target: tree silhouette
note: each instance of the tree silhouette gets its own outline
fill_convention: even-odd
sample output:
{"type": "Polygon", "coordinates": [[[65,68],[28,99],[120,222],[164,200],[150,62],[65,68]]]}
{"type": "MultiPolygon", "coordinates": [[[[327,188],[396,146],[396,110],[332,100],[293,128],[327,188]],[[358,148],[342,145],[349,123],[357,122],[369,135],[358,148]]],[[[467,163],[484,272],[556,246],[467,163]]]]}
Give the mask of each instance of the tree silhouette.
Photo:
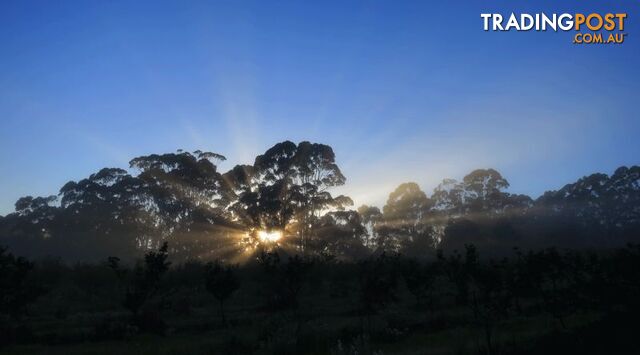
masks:
{"type": "Polygon", "coordinates": [[[401,273],[409,292],[415,297],[417,307],[425,306],[425,302],[431,307],[431,299],[430,294],[433,290],[434,285],[433,284],[436,274],[436,270],[432,264],[424,263],[424,264],[414,259],[409,259],[402,264],[401,273]]]}
{"type": "Polygon", "coordinates": [[[330,146],[302,142],[297,144],[287,141],[277,144],[255,159],[253,167],[249,168],[238,166],[225,176],[239,193],[237,200],[231,208],[235,215],[251,230],[277,230],[285,233],[288,226],[295,225],[293,232],[298,236],[298,248],[303,254],[312,235],[312,231],[319,218],[319,213],[328,208],[340,208],[353,202],[345,196],[333,197],[328,190],[333,187],[342,185],[346,180],[335,162],[335,156],[330,146]]]}
{"type": "Polygon", "coordinates": [[[390,256],[385,253],[375,256],[359,262],[360,299],[362,307],[361,311],[363,315],[367,317],[370,326],[370,316],[374,314],[392,302],[397,301],[397,291],[399,271],[398,268],[397,256],[390,256]]]}
{"type": "Polygon", "coordinates": [[[312,261],[297,255],[290,257],[284,262],[280,259],[280,255],[277,251],[273,252],[268,252],[262,251],[258,258],[259,263],[262,265],[264,271],[267,289],[270,291],[267,302],[273,308],[281,308],[294,310],[294,314],[298,317],[299,295],[308,273],[313,265],[312,261]]]}
{"type": "MultiPolygon", "coordinates": [[[[164,242],[158,251],[150,251],[144,255],[144,262],[138,262],[132,270],[123,270],[120,265],[118,258],[111,257],[107,260],[109,266],[120,280],[126,283],[124,298],[122,305],[131,312],[133,323],[143,329],[147,329],[164,332],[164,323],[157,319],[142,318],[141,314],[141,310],[146,303],[158,292],[163,275],[168,271],[171,264],[168,260],[168,243],[164,242]],[[130,278],[124,278],[127,274],[130,278]]],[[[151,312],[148,316],[155,317],[151,312]]]]}
{"type": "Polygon", "coordinates": [[[4,247],[0,246],[0,315],[9,317],[15,319],[24,313],[27,305],[35,300],[43,291],[34,285],[28,283],[28,277],[34,267],[33,263],[22,257],[16,257],[4,247]]]}
{"type": "Polygon", "coordinates": [[[501,319],[506,318],[511,305],[511,296],[506,287],[506,274],[505,270],[507,266],[503,264],[491,262],[487,264],[479,264],[470,270],[471,294],[471,300],[470,305],[473,311],[475,321],[484,329],[484,335],[486,350],[486,354],[492,354],[496,351],[493,337],[495,324],[501,319]]]}
{"type": "Polygon", "coordinates": [[[234,267],[224,265],[219,261],[207,263],[207,267],[205,283],[207,291],[211,293],[219,302],[220,314],[222,322],[225,327],[227,326],[227,322],[224,309],[224,303],[240,286],[239,281],[235,273],[234,267]]]}
{"type": "Polygon", "coordinates": [[[431,202],[426,196],[416,183],[406,183],[401,185],[390,194],[386,204],[383,209],[383,221],[376,230],[379,237],[378,247],[382,250],[395,252],[399,251],[417,257],[424,256],[428,249],[434,246],[431,237],[431,227],[429,223],[427,214],[430,207],[431,202]],[[416,248],[417,244],[421,247],[416,248]]]}
{"type": "Polygon", "coordinates": [[[339,260],[345,261],[359,259],[365,257],[369,254],[369,250],[364,246],[363,241],[367,233],[365,228],[362,223],[360,214],[355,211],[337,211],[325,214],[317,223],[314,240],[309,244],[313,250],[336,257],[339,260]]]}
{"type": "Polygon", "coordinates": [[[329,190],[345,183],[346,179],[337,165],[332,148],[324,144],[285,141],[275,145],[255,159],[253,165],[238,165],[221,175],[216,163],[226,160],[221,154],[200,151],[145,155],[132,159],[128,170],[117,168],[104,168],[84,179],[67,182],[57,196],[20,198],[15,205],[16,211],[0,219],[0,239],[17,253],[32,256],[56,255],[72,261],[98,260],[114,254],[128,261],[138,258],[147,250],[160,247],[162,241],[170,241],[174,260],[239,260],[247,251],[256,252],[266,244],[257,237],[259,231],[278,231],[285,237],[267,245],[305,254],[328,253],[344,259],[361,258],[372,252],[399,252],[411,257],[430,258],[436,248],[452,251],[472,242],[488,256],[506,255],[514,246],[537,249],[548,247],[616,247],[628,242],[637,242],[640,234],[640,166],[620,167],[611,175],[591,174],[556,191],[549,191],[535,201],[527,196],[508,193],[509,182],[495,169],[476,169],[459,181],[445,178],[428,197],[415,182],[402,184],[392,192],[381,213],[377,207],[363,206],[357,212],[345,209],[354,203],[347,196],[333,196],[329,190]]]}

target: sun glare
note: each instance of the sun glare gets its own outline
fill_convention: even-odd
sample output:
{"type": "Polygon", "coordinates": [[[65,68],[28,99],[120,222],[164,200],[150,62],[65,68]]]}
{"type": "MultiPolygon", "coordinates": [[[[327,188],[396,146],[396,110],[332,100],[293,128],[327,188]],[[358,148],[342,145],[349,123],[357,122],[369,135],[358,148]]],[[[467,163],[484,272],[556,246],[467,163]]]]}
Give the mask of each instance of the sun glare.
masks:
{"type": "Polygon", "coordinates": [[[278,231],[272,231],[260,230],[262,231],[258,231],[258,238],[263,242],[276,242],[282,238],[282,232],[278,231]]]}

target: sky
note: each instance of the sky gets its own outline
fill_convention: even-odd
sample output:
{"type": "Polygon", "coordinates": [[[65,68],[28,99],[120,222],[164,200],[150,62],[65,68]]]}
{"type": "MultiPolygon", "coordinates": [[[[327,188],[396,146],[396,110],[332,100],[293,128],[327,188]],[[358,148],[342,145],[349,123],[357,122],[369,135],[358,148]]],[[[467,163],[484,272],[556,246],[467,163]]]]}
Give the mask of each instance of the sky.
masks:
{"type": "Polygon", "coordinates": [[[594,172],[612,173],[618,166],[640,164],[640,121],[638,116],[640,84],[640,3],[634,0],[580,1],[402,1],[9,1],[0,1],[0,215],[10,213],[18,197],[56,194],[66,181],[82,179],[103,167],[127,167],[131,158],[147,154],[201,149],[220,153],[229,159],[218,167],[223,172],[240,163],[246,164],[277,142],[307,140],[332,146],[348,183],[336,192],[351,195],[357,204],[383,205],[389,193],[402,182],[415,181],[428,193],[444,178],[460,178],[476,168],[495,168],[512,183],[509,191],[537,196],[594,172]],[[574,45],[571,33],[537,32],[483,32],[480,13],[627,12],[626,38],[624,45],[574,45]]]}

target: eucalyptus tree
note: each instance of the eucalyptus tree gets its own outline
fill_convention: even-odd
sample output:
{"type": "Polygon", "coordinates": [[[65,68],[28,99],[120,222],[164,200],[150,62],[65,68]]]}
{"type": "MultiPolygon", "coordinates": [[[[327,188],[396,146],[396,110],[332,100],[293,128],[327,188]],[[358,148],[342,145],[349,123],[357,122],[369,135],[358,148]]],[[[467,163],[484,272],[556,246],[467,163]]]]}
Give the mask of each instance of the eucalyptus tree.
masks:
{"type": "Polygon", "coordinates": [[[461,182],[451,179],[446,179],[435,188],[432,196],[433,206],[430,211],[432,216],[434,235],[439,248],[450,249],[462,249],[466,243],[473,243],[482,247],[489,246],[494,250],[497,246],[510,248],[514,246],[516,233],[512,225],[514,221],[525,216],[533,205],[533,201],[529,196],[511,194],[505,191],[509,186],[509,182],[497,171],[493,169],[477,169],[466,175],[461,182]]]}
{"type": "Polygon", "coordinates": [[[61,188],[58,196],[33,198],[29,196],[19,199],[16,204],[16,211],[3,221],[2,230],[13,239],[31,240],[31,251],[41,249],[47,253],[73,259],[94,260],[109,255],[117,255],[130,259],[139,256],[140,252],[159,247],[164,240],[173,239],[174,252],[180,251],[184,254],[198,255],[204,250],[211,250],[212,244],[220,244],[217,236],[225,234],[234,227],[229,221],[226,209],[234,197],[216,168],[215,162],[224,160],[223,156],[214,153],[197,151],[193,153],[179,151],[171,154],[141,156],[130,161],[130,167],[136,174],[117,168],[104,168],[84,179],[68,182],[61,188]]]}
{"type": "Polygon", "coordinates": [[[378,226],[377,231],[379,237],[378,242],[378,248],[387,251],[401,251],[418,256],[428,249],[433,247],[433,242],[431,238],[431,227],[429,223],[428,217],[431,201],[416,183],[411,182],[402,184],[390,194],[386,204],[383,209],[383,222],[378,226]]]}
{"type": "Polygon", "coordinates": [[[624,167],[619,168],[610,176],[601,173],[589,175],[579,179],[575,183],[568,184],[556,191],[548,191],[535,202],[535,217],[542,221],[549,230],[561,229],[562,225],[573,225],[574,229],[571,234],[576,238],[572,242],[584,245],[605,245],[609,246],[620,245],[627,242],[638,242],[640,233],[640,166],[624,167]]]}
{"type": "Polygon", "coordinates": [[[371,249],[375,248],[378,237],[377,229],[383,221],[382,213],[378,207],[372,206],[362,205],[357,210],[361,217],[362,222],[366,232],[363,243],[367,248],[371,249]]]}
{"type": "Polygon", "coordinates": [[[173,250],[179,258],[178,250],[190,255],[197,255],[205,247],[201,242],[214,238],[217,231],[216,227],[224,222],[224,209],[229,203],[231,197],[214,163],[225,158],[215,153],[197,151],[193,153],[179,151],[175,153],[141,156],[131,160],[130,167],[138,175],[132,175],[124,169],[105,168],[85,179],[68,182],[60,191],[60,200],[62,211],[60,238],[68,239],[70,246],[75,244],[85,255],[91,251],[98,255],[106,253],[128,257],[134,257],[141,251],[159,247],[164,240],[172,239],[173,250]]]}
{"type": "MultiPolygon", "coordinates": [[[[240,231],[230,220],[231,217],[226,208],[233,202],[235,196],[223,176],[217,170],[216,163],[226,160],[224,156],[210,152],[196,151],[192,153],[179,151],[171,154],[141,156],[130,161],[130,167],[139,171],[138,179],[144,182],[145,192],[139,197],[146,202],[145,209],[154,215],[156,225],[161,231],[161,239],[172,238],[173,252],[179,258],[181,253],[184,257],[215,256],[210,254],[223,250],[233,249],[236,245],[230,245],[240,231]]],[[[153,240],[149,242],[157,244],[160,240],[153,240]]]]}
{"type": "Polygon", "coordinates": [[[52,250],[53,245],[49,245],[52,237],[58,228],[57,221],[60,215],[61,210],[57,204],[57,200],[56,196],[39,197],[26,196],[17,200],[15,204],[15,212],[9,214],[0,220],[0,236],[3,240],[0,241],[3,244],[9,245],[13,251],[22,255],[39,256],[45,255],[47,251],[52,250]]]}
{"type": "Polygon", "coordinates": [[[509,182],[497,171],[493,169],[477,169],[466,175],[461,182],[451,179],[446,179],[435,188],[432,196],[434,212],[454,218],[475,214],[488,216],[504,214],[505,211],[530,207],[532,200],[521,195],[514,195],[504,192],[509,186],[509,182]]]}
{"type": "Polygon", "coordinates": [[[144,193],[146,186],[143,180],[133,176],[123,169],[111,168],[104,168],[85,179],[69,182],[62,187],[59,194],[62,213],[58,221],[59,229],[56,238],[59,243],[64,243],[69,247],[85,253],[85,257],[92,258],[104,253],[126,257],[133,257],[141,246],[145,245],[144,241],[152,237],[155,231],[153,227],[155,222],[152,214],[147,212],[145,208],[147,204],[144,193]]]}
{"type": "Polygon", "coordinates": [[[283,233],[292,233],[297,236],[297,246],[300,251],[304,252],[313,233],[314,227],[322,213],[330,209],[339,209],[353,202],[346,196],[332,196],[329,190],[333,187],[343,185],[346,179],[335,162],[335,154],[330,146],[307,142],[296,143],[286,141],[274,145],[263,154],[256,157],[253,166],[237,166],[224,176],[238,197],[231,209],[235,217],[251,230],[277,230],[283,233]]]}
{"type": "Polygon", "coordinates": [[[313,249],[335,257],[339,260],[350,261],[360,259],[369,255],[370,251],[363,242],[367,233],[365,226],[363,225],[361,215],[355,211],[336,211],[329,212],[320,218],[316,228],[316,234],[317,238],[311,243],[313,249]]]}

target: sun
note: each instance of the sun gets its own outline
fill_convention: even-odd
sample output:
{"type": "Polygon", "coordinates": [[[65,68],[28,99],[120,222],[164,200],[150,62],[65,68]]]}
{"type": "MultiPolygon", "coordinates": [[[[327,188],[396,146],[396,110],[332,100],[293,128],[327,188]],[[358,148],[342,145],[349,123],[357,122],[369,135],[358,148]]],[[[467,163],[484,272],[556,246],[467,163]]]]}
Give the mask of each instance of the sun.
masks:
{"type": "Polygon", "coordinates": [[[259,231],[258,231],[257,235],[261,242],[272,242],[270,243],[276,242],[282,238],[282,232],[280,231],[272,230],[274,231],[261,230],[259,231]]]}

